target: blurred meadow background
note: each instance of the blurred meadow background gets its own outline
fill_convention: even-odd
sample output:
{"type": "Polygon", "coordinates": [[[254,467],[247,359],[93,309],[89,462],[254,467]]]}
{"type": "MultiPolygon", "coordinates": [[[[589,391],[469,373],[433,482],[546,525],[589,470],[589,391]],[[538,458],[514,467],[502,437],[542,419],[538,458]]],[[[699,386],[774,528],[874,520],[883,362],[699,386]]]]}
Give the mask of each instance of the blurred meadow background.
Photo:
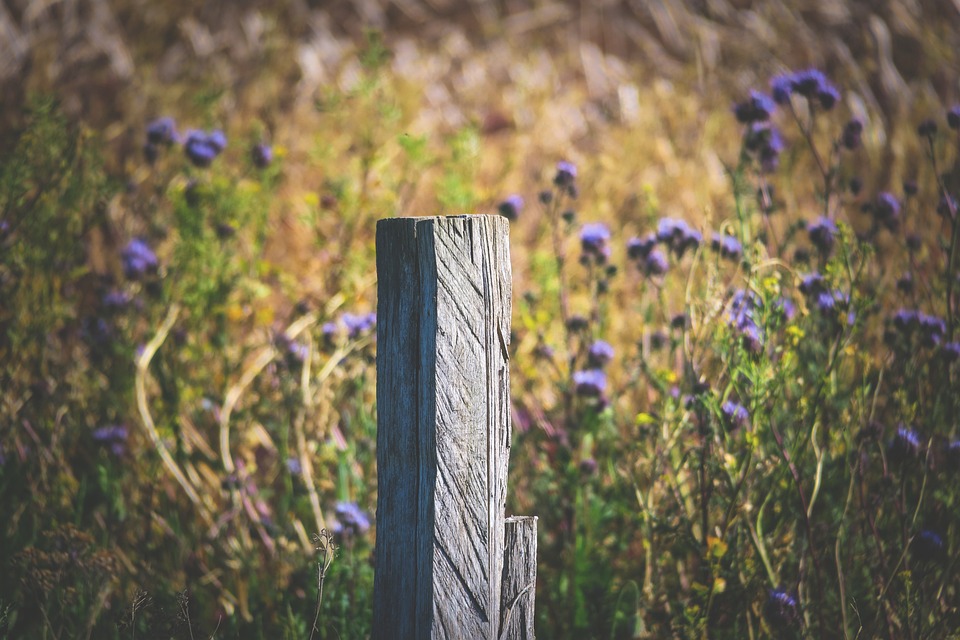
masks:
{"type": "Polygon", "coordinates": [[[448,0],[258,1],[6,0],[0,6],[0,561],[0,638],[365,638],[370,631],[376,506],[375,301],[374,225],[380,217],[488,212],[510,217],[514,288],[512,359],[513,428],[507,512],[540,516],[537,630],[541,638],[957,638],[960,625],[960,269],[957,204],[960,182],[960,5],[945,0],[835,1],[665,0],[650,1],[448,0]]]}

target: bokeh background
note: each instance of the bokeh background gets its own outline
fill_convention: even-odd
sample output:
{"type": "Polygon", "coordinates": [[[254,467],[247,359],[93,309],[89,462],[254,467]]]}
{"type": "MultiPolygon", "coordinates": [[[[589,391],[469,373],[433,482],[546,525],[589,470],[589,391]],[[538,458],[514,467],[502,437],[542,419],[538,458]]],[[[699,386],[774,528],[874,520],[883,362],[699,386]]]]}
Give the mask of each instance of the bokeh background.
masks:
{"type": "MultiPolygon", "coordinates": [[[[711,344],[708,306],[738,280],[711,272],[701,290],[680,278],[652,294],[629,267],[624,242],[656,228],[659,217],[680,217],[702,231],[729,227],[741,205],[734,179],[744,137],[731,108],[776,74],[821,68],[840,90],[840,104],[816,135],[825,148],[849,118],[863,122],[863,143],[838,172],[838,181],[860,180],[863,196],[844,197],[842,220],[863,234],[869,225],[855,212],[877,192],[936,182],[917,124],[960,100],[960,3],[945,0],[835,1],[650,0],[456,2],[451,0],[233,2],[4,0],[0,7],[0,166],[4,167],[0,328],[0,496],[7,514],[0,563],[11,577],[0,590],[0,628],[11,637],[182,637],[310,637],[316,609],[319,637],[366,637],[368,625],[375,502],[374,224],[387,216],[494,212],[513,193],[526,203],[513,223],[515,444],[509,510],[542,516],[538,630],[545,637],[778,637],[777,615],[764,600],[781,570],[785,596],[805,603],[790,634],[831,628],[815,617],[807,524],[786,506],[771,526],[773,565],[744,538],[713,536],[666,509],[659,521],[637,487],[665,497],[704,482],[681,471],[701,435],[666,399],[697,388],[680,341],[639,374],[632,358],[663,328],[700,305],[705,351],[722,355],[732,347],[725,333],[711,344]],[[148,124],[168,115],[179,129],[223,129],[230,143],[210,169],[191,166],[173,144],[151,162],[144,152],[148,124]],[[588,335],[617,349],[605,405],[578,404],[565,364],[547,366],[554,347],[586,363],[588,335]],[[619,273],[601,286],[575,264],[580,222],[609,224],[619,273]],[[676,417],[675,460],[662,485],[630,466],[651,463],[635,429],[676,417]],[[561,160],[579,168],[571,223],[557,243],[560,209],[540,205],[561,160]],[[597,323],[576,338],[552,301],[569,286],[571,304],[597,323]],[[148,244],[157,264],[131,269],[129,243],[138,237],[148,244]],[[333,555],[321,606],[315,606],[324,548],[333,555]],[[553,272],[559,245],[569,257],[566,283],[553,272]],[[233,425],[228,463],[218,442],[224,422],[233,425]],[[271,161],[258,164],[249,154],[258,143],[270,147],[271,161]],[[313,535],[336,530],[335,553],[313,535]]],[[[862,343],[843,343],[853,363],[840,377],[864,386],[859,394],[833,379],[832,421],[863,427],[857,439],[884,448],[901,420],[924,422],[923,397],[950,397],[955,377],[928,374],[929,390],[896,402],[887,369],[881,314],[913,301],[893,284],[907,267],[920,276],[946,249],[907,255],[903,237],[887,232],[869,240],[879,260],[869,264],[862,343]],[[872,424],[876,406],[892,411],[884,428],[872,424]]],[[[915,623],[892,605],[864,606],[864,629],[894,637],[938,637],[956,621],[957,581],[948,570],[932,596],[894,581],[919,519],[906,524],[910,491],[927,497],[927,475],[896,484],[884,458],[877,495],[902,499],[888,558],[874,574],[864,567],[859,593],[886,593],[940,612],[915,623]]],[[[783,153],[776,189],[779,216],[766,231],[790,239],[821,210],[822,181],[804,141],[794,134],[783,153]]],[[[792,491],[771,435],[764,463],[732,495],[792,491]]],[[[823,493],[836,497],[814,535],[843,540],[829,522],[846,522],[847,478],[839,461],[823,493]]],[[[746,395],[730,370],[704,357],[701,363],[718,401],[746,395]]],[[[933,213],[940,193],[931,185],[912,225],[922,241],[944,237],[933,213]]],[[[955,499],[945,488],[929,519],[956,538],[955,499]]],[[[929,443],[956,438],[955,406],[943,403],[929,443]]],[[[821,475],[820,453],[800,446],[794,453],[805,478],[821,475]]],[[[715,473],[744,446],[719,435],[715,473]]],[[[775,254],[761,232],[767,262],[789,263],[796,253],[775,254]]],[[[853,435],[831,449],[840,461],[855,448],[853,435]]],[[[836,638],[856,633],[854,615],[847,613],[836,638]]],[[[941,168],[952,166],[956,149],[944,147],[941,168]]]]}

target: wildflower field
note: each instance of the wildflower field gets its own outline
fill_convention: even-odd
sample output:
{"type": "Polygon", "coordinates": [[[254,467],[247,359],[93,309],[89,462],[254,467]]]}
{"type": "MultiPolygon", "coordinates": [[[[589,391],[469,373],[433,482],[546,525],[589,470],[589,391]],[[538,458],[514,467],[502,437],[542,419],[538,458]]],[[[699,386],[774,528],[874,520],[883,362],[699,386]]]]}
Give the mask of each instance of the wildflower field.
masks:
{"type": "Polygon", "coordinates": [[[607,2],[384,0],[205,3],[12,0],[0,6],[0,507],[0,638],[367,638],[371,630],[376,509],[376,315],[375,222],[385,217],[486,213],[510,219],[513,278],[512,440],[507,512],[539,516],[537,631],[540,638],[827,638],[960,639],[960,13],[953,3],[932,0],[751,2],[747,0],[607,2]]]}

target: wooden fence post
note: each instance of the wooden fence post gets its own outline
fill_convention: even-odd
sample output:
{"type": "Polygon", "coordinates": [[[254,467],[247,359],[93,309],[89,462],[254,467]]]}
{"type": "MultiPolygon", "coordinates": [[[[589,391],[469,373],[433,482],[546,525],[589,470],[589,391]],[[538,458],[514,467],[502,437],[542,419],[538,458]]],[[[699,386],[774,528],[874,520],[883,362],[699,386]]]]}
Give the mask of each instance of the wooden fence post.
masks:
{"type": "Polygon", "coordinates": [[[507,221],[499,216],[458,216],[450,217],[385,219],[377,224],[378,313],[377,317],[378,497],[373,636],[374,640],[437,638],[496,639],[500,638],[507,468],[510,443],[509,356],[511,305],[511,275],[507,221]]]}

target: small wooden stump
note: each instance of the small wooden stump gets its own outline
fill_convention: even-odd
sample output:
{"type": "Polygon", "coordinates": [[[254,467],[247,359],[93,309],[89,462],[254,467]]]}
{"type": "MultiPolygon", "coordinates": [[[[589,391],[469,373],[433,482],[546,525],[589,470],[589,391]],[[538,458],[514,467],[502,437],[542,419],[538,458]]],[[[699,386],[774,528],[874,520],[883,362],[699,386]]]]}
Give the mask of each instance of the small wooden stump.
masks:
{"type": "Polygon", "coordinates": [[[511,273],[507,221],[500,216],[457,216],[433,218],[401,218],[382,220],[377,224],[378,311],[377,319],[378,497],[373,639],[391,638],[500,638],[506,482],[510,440],[509,355],[511,307],[511,273]]]}
{"type": "Polygon", "coordinates": [[[504,561],[501,589],[501,625],[500,638],[515,640],[532,640],[534,636],[534,610],[537,558],[537,516],[511,516],[506,519],[504,561]]]}

